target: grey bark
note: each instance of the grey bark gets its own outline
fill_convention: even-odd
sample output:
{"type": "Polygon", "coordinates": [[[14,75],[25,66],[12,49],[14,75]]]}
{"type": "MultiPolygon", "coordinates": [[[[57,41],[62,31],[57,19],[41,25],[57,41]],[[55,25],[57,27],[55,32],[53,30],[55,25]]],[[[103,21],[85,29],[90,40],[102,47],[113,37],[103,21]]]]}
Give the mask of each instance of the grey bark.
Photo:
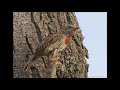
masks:
{"type": "MultiPolygon", "coordinates": [[[[78,26],[78,23],[76,18],[75,13],[71,12],[13,12],[13,78],[48,78],[48,77],[47,69],[50,67],[47,67],[49,63],[47,57],[43,57],[38,59],[35,61],[30,63],[29,67],[27,72],[22,69],[29,60],[35,51],[35,50],[39,45],[43,38],[44,38],[50,34],[54,34],[56,32],[64,26],[70,24],[77,26],[78,26]]],[[[57,65],[56,72],[57,78],[87,78],[88,76],[88,68],[89,68],[86,60],[85,57],[88,58],[88,51],[84,45],[83,44],[83,40],[84,38],[81,30],[77,31],[76,31],[74,36],[72,37],[72,41],[70,42],[68,46],[62,53],[57,65]]]]}

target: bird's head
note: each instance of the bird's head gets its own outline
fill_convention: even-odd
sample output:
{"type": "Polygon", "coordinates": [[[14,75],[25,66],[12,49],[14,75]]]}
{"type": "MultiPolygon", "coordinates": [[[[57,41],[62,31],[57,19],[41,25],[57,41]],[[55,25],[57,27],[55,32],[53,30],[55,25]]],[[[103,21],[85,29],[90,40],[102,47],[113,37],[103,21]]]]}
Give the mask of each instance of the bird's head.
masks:
{"type": "Polygon", "coordinates": [[[67,25],[69,26],[65,26],[62,32],[64,32],[62,33],[66,36],[65,41],[66,46],[70,41],[71,37],[73,36],[75,31],[79,29],[79,27],[71,25],[67,25]]]}
{"type": "Polygon", "coordinates": [[[68,26],[64,26],[62,29],[62,33],[67,36],[72,33],[73,33],[80,28],[78,26],[70,25],[66,25],[68,26]]]}

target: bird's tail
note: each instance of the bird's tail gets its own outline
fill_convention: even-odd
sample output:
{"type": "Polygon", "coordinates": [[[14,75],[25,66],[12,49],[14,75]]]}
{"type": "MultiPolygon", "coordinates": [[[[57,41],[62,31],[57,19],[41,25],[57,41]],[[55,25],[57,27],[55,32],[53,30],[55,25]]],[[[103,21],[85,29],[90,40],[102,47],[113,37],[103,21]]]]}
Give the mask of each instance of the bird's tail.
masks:
{"type": "Polygon", "coordinates": [[[25,72],[29,64],[32,60],[29,60],[25,66],[24,66],[23,70],[25,70],[25,72]]]}
{"type": "Polygon", "coordinates": [[[36,56],[33,55],[32,57],[27,63],[24,67],[23,70],[27,71],[26,70],[30,62],[36,60],[37,56],[35,55],[36,56]]]}

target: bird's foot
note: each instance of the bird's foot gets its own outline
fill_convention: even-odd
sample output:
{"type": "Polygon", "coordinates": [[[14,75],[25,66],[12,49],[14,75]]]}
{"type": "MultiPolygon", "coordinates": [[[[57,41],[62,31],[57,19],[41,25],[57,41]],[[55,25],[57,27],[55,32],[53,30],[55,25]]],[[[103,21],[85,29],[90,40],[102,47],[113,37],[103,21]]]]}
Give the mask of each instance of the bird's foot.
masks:
{"type": "Polygon", "coordinates": [[[49,58],[50,62],[55,62],[59,60],[57,59],[61,58],[57,56],[57,49],[54,50],[50,52],[52,53],[49,54],[49,58]]]}
{"type": "Polygon", "coordinates": [[[50,71],[50,77],[53,78],[57,78],[56,74],[56,70],[58,58],[56,51],[57,53],[57,49],[56,49],[52,51],[51,52],[49,55],[49,61],[50,69],[49,67],[50,71]]]}

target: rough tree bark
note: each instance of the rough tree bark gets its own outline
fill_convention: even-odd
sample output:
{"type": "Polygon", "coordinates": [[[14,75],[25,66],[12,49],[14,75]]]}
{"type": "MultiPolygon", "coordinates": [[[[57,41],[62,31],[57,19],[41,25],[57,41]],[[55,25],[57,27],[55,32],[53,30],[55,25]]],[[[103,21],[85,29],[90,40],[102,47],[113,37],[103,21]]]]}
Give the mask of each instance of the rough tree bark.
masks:
{"type": "MultiPolygon", "coordinates": [[[[35,50],[39,45],[39,44],[42,40],[42,38],[44,38],[50,34],[54,34],[56,32],[62,28],[60,27],[70,24],[77,26],[78,26],[78,23],[74,12],[13,12],[13,78],[31,78],[29,77],[36,78],[47,78],[47,71],[48,61],[47,57],[40,58],[30,64],[27,72],[23,70],[24,65],[26,64],[31,57],[31,56],[35,51],[35,50]]],[[[81,30],[77,31],[76,31],[74,37],[73,35],[72,40],[69,44],[67,48],[63,51],[59,61],[57,65],[57,74],[56,72],[57,78],[86,78],[88,77],[87,72],[88,74],[88,65],[86,60],[88,60],[85,58],[88,58],[88,51],[84,45],[83,44],[83,40],[84,38],[82,34],[81,30]]]]}

